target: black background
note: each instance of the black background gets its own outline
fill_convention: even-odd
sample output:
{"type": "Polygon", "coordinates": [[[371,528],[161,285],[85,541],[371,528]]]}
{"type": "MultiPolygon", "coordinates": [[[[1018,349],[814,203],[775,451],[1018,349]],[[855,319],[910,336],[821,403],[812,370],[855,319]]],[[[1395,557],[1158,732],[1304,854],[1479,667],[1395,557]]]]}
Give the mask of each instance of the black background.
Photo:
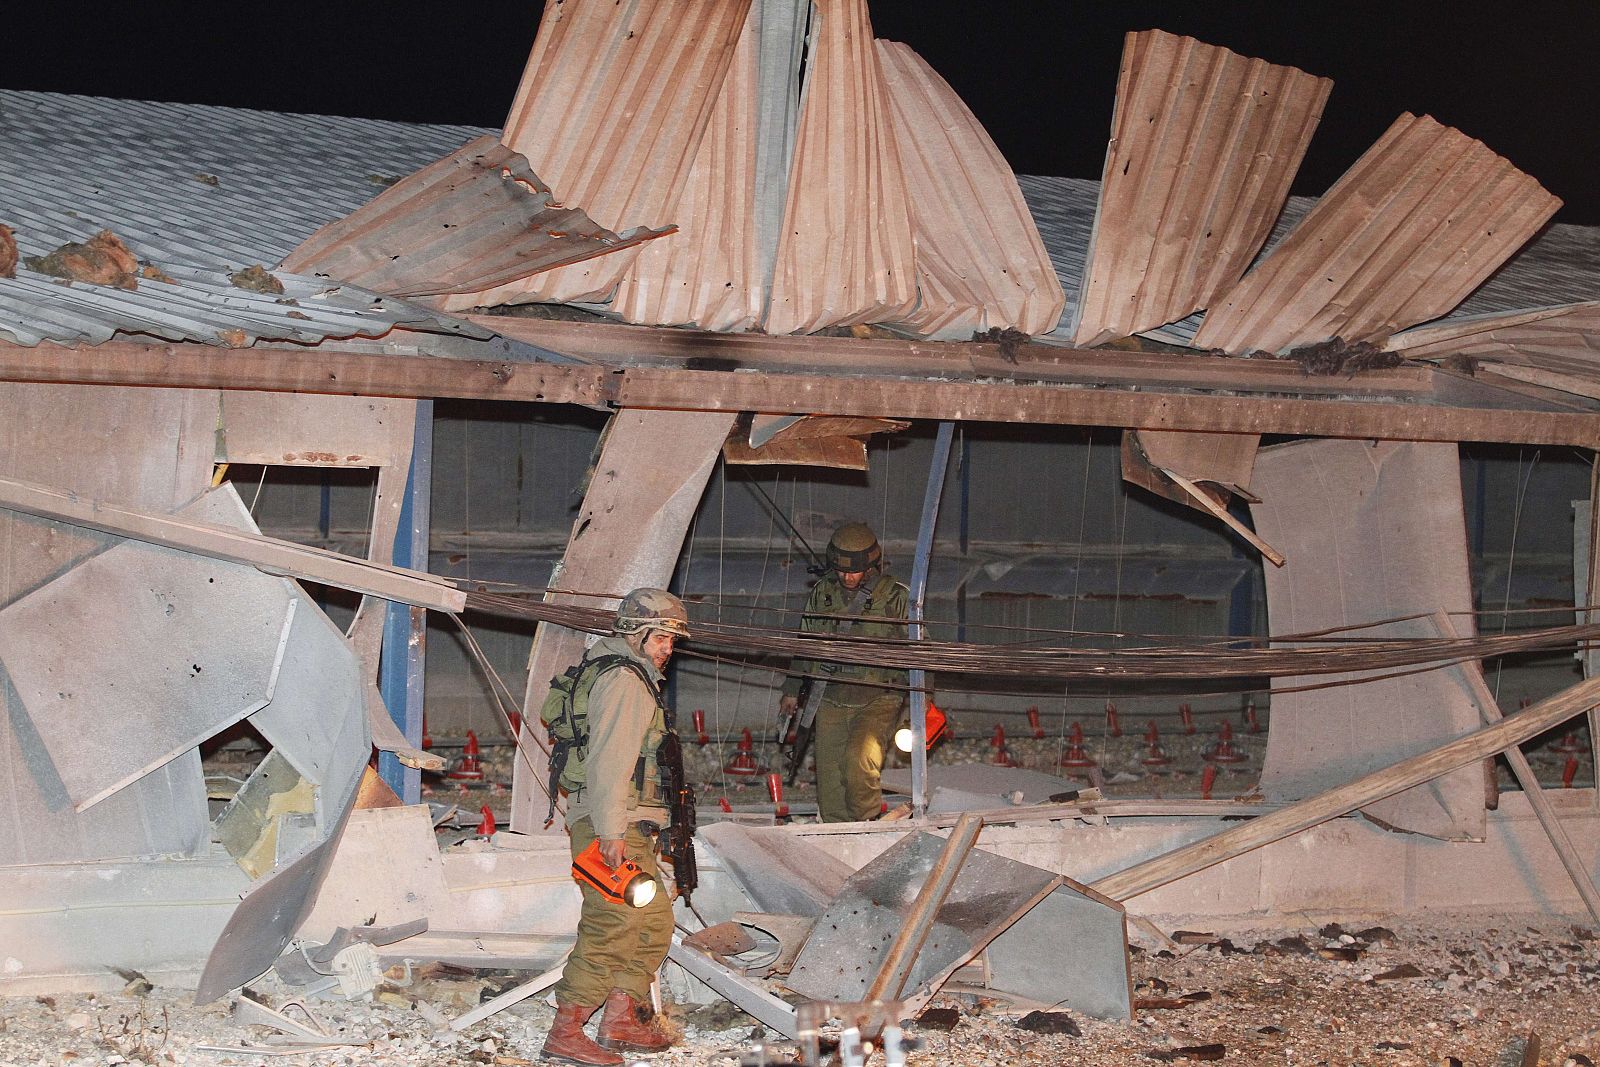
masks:
{"type": "MultiPolygon", "coordinates": [[[[1600,225],[1600,122],[1596,116],[1600,0],[1530,3],[1347,3],[1109,2],[870,0],[876,35],[907,42],[950,82],[984,124],[1018,173],[1099,177],[1124,32],[1156,27],[1333,78],[1335,86],[1293,192],[1319,195],[1404,111],[1426,113],[1487,143],[1567,202],[1557,221],[1600,225]]],[[[537,0],[416,4],[360,2],[92,3],[65,0],[14,0],[0,9],[0,87],[494,127],[502,124],[535,34],[541,7],[537,0]]]]}

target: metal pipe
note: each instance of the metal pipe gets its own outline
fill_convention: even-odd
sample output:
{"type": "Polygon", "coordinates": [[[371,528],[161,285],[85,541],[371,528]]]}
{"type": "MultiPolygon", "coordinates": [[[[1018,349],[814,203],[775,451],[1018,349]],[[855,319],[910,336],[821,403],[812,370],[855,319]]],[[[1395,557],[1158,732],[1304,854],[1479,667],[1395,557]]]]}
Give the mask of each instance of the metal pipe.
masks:
{"type": "MultiPolygon", "coordinates": [[[[922,622],[934,534],[953,437],[954,422],[944,421],[939,425],[925,493],[911,579],[908,615],[910,623],[907,636],[914,642],[925,637],[922,622]]],[[[925,815],[927,802],[926,715],[927,702],[925,671],[919,667],[909,670],[911,725],[913,736],[911,757],[913,814],[917,816],[925,815]]]]}

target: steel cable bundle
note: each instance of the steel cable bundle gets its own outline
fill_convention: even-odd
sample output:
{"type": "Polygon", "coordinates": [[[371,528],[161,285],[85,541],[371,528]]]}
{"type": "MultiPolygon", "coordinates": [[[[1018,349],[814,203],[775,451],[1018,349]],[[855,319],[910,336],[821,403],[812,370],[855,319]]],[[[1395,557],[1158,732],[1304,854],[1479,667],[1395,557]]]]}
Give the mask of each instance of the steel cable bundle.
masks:
{"type": "MultiPolygon", "coordinates": [[[[954,673],[1051,679],[1134,678],[1144,679],[1257,678],[1354,673],[1500,657],[1508,654],[1565,649],[1600,641],[1600,624],[1549,627],[1486,636],[1352,639],[1319,634],[1285,635],[1269,639],[1217,638],[1190,645],[1095,648],[1030,644],[987,644],[809,634],[691,620],[692,646],[750,657],[791,658],[954,673]]],[[[610,634],[613,611],[504,594],[468,592],[466,609],[493,615],[551,623],[594,634],[610,634]]]]}

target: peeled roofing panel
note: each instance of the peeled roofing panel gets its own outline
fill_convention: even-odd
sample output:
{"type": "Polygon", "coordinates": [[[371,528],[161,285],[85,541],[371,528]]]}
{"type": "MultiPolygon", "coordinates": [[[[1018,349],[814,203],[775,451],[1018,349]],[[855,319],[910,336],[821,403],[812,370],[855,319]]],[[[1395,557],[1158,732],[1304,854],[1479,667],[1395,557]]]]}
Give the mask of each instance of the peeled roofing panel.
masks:
{"type": "Polygon", "coordinates": [[[912,312],[916,302],[914,247],[906,184],[896,149],[865,0],[825,0],[815,5],[809,63],[766,329],[771,334],[808,333],[830,326],[899,320],[912,312]]]}
{"type": "Polygon", "coordinates": [[[581,210],[554,205],[551,195],[523,157],[499,144],[494,135],[484,135],[397,183],[349,216],[321,227],[285,258],[282,269],[303,274],[317,273],[393,295],[412,298],[475,292],[568,264],[611,253],[659,236],[661,232],[637,228],[618,234],[594,223],[581,210]]]}
{"type": "MultiPolygon", "coordinates": [[[[568,0],[547,6],[501,141],[522,155],[551,188],[558,202],[583,208],[593,220],[606,227],[671,225],[747,13],[750,0],[633,0],[627,6],[611,0],[568,0]]],[[[479,304],[607,300],[636,255],[624,252],[496,287],[476,295],[479,304]]]]}
{"type": "Polygon", "coordinates": [[[764,307],[766,266],[761,262],[754,216],[757,207],[758,61],[757,20],[753,12],[745,21],[734,55],[674,212],[678,233],[660,240],[634,257],[616,292],[612,308],[627,322],[662,325],[689,325],[712,331],[742,331],[755,323],[764,307]]]}
{"type": "Polygon", "coordinates": [[[253,292],[234,285],[227,270],[164,264],[167,282],[140,277],[137,290],[129,291],[114,286],[76,282],[69,285],[23,267],[14,278],[0,280],[0,337],[29,347],[47,341],[63,344],[100,344],[118,333],[145,334],[169,340],[241,347],[260,339],[287,340],[310,345],[331,338],[380,337],[402,323],[418,330],[486,338],[490,331],[417,304],[326,279],[282,273],[273,274],[285,290],[283,294],[253,292]]]}
{"type": "Polygon", "coordinates": [[[1395,330],[1436,318],[1450,311],[1553,216],[1561,201],[1479,142],[1428,117],[1405,115],[1328,191],[1297,228],[1208,313],[1194,340],[1195,347],[1278,352],[1336,337],[1349,341],[1383,342],[1395,330]]]}
{"type": "Polygon", "coordinates": [[[1074,336],[1075,344],[1092,345],[1164,325],[1205,307],[1238,281],[1270,232],[1315,129],[1333,82],[1157,30],[1127,34],[1084,291],[1074,336]]]}
{"type": "MultiPolygon", "coordinates": [[[[1257,533],[1287,555],[1286,566],[1264,570],[1271,633],[1313,633],[1335,627],[1363,626],[1342,635],[1374,640],[1436,638],[1439,632],[1427,615],[1440,610],[1455,613],[1464,636],[1471,633],[1473,607],[1457,445],[1453,444],[1314,440],[1262,449],[1256,462],[1253,488],[1263,500],[1250,506],[1257,533]]],[[[1260,786],[1267,799],[1291,801],[1313,795],[1474,730],[1481,721],[1475,693],[1458,666],[1420,672],[1274,679],[1271,726],[1260,786]],[[1297,692],[1280,691],[1308,681],[1361,681],[1355,684],[1297,692]]],[[[1363,811],[1391,827],[1446,839],[1481,839],[1484,831],[1483,774],[1474,764],[1367,806],[1363,811]]]]}
{"type": "Polygon", "coordinates": [[[1384,347],[1413,359],[1436,359],[1457,355],[1560,369],[1581,369],[1600,374],[1600,300],[1561,306],[1480,316],[1424,326],[1391,337],[1384,347]]]}
{"type": "Polygon", "coordinates": [[[917,248],[916,264],[921,303],[903,322],[925,336],[965,340],[978,330],[1007,326],[1031,335],[1049,333],[1059,321],[1065,298],[1013,172],[978,120],[943,79],[905,44],[881,40],[876,43],[907,188],[917,248]]]}

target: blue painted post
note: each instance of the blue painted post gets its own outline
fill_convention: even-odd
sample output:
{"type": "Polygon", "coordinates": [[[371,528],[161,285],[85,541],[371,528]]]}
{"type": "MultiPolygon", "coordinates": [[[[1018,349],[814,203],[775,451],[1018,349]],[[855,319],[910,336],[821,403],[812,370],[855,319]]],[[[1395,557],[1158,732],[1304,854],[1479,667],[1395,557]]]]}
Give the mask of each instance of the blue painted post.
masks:
{"type": "MultiPolygon", "coordinates": [[[[420,746],[423,732],[426,610],[390,602],[386,615],[380,666],[380,691],[394,721],[411,744],[420,746]]],[[[398,566],[427,571],[431,514],[431,467],[433,436],[433,400],[418,400],[413,454],[394,545],[394,563],[398,566]]],[[[403,766],[391,753],[380,753],[379,774],[407,804],[420,803],[420,771],[403,766]]]]}
{"type": "MultiPolygon", "coordinates": [[[[914,640],[923,638],[924,602],[929,572],[935,529],[953,437],[953,421],[943,421],[939,426],[924,499],[910,586],[908,635],[914,640]]],[[[926,721],[927,696],[925,691],[926,677],[924,670],[916,669],[909,672],[911,720],[913,736],[911,757],[913,814],[918,817],[925,813],[927,804],[926,721]]]]}

